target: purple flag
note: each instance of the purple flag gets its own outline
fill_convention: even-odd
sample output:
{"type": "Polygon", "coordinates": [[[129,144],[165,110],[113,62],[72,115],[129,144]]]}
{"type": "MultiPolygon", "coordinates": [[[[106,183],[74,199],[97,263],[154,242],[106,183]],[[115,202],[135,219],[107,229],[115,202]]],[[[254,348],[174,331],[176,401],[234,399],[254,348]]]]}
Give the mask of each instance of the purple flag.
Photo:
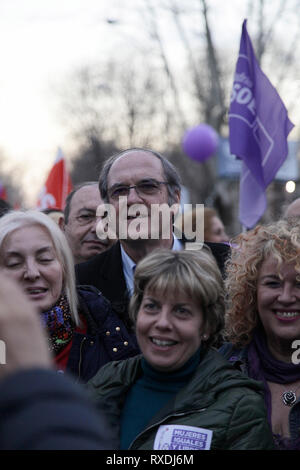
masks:
{"type": "Polygon", "coordinates": [[[246,27],[246,20],[243,21],[239,55],[237,62],[232,91],[229,115],[229,137],[231,153],[243,160],[240,181],[240,196],[239,219],[245,227],[252,228],[264,213],[267,204],[265,190],[273,179],[286,158],[288,153],[287,136],[294,126],[288,118],[286,109],[279,95],[259,66],[246,27]]]}

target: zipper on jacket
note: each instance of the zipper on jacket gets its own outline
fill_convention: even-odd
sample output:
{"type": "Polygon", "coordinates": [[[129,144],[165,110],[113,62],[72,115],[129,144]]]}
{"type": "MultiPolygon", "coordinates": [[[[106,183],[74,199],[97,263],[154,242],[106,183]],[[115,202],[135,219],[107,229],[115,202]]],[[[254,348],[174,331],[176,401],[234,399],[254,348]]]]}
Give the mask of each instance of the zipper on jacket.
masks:
{"type": "Polygon", "coordinates": [[[81,372],[82,356],[82,351],[83,345],[86,340],[86,337],[84,337],[81,342],[80,345],[80,352],[78,368],[78,381],[81,377],[81,372]]]}
{"type": "Polygon", "coordinates": [[[152,424],[152,425],[145,429],[139,434],[137,435],[128,448],[128,450],[130,450],[135,441],[146,432],[151,429],[160,425],[168,419],[172,417],[181,416],[192,414],[199,412],[205,411],[206,409],[207,408],[202,408],[198,410],[188,411],[190,412],[173,413],[165,417],[156,423],[152,424]]]}

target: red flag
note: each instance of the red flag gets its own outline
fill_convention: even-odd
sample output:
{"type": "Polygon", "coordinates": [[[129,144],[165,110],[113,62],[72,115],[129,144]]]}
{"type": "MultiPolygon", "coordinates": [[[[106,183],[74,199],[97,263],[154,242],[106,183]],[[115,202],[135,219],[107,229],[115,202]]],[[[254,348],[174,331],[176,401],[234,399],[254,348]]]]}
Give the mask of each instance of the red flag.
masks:
{"type": "Polygon", "coordinates": [[[0,181],[0,199],[7,201],[7,194],[5,186],[4,187],[0,181]]]}
{"type": "Polygon", "coordinates": [[[48,208],[55,208],[63,210],[65,205],[65,201],[67,196],[72,189],[72,184],[70,176],[66,168],[66,164],[61,149],[58,149],[57,157],[55,162],[49,174],[45,184],[41,192],[37,203],[37,207],[42,210],[48,208]]]}

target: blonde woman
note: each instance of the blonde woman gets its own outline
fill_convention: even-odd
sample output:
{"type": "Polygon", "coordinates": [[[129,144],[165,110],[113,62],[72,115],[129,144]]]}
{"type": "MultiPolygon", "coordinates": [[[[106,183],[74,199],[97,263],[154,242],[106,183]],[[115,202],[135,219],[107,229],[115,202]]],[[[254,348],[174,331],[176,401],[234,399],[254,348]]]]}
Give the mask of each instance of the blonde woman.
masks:
{"type": "Polygon", "coordinates": [[[76,287],[73,257],[64,234],[55,222],[48,216],[38,211],[31,210],[26,212],[18,211],[11,212],[0,218],[0,272],[17,283],[38,310],[42,324],[47,331],[49,349],[54,357],[57,368],[62,372],[66,371],[74,375],[81,381],[85,382],[95,374],[100,367],[109,361],[132,356],[139,352],[134,335],[127,331],[124,325],[111,308],[110,304],[97,289],[87,286],[76,287]]]}
{"type": "Polygon", "coordinates": [[[87,386],[97,405],[102,407],[109,422],[113,427],[120,449],[163,450],[180,450],[269,449],[273,447],[272,435],[268,427],[260,385],[237,371],[211,347],[217,342],[223,326],[224,307],[222,277],[213,256],[203,248],[200,252],[160,250],[149,255],[138,263],[135,273],[134,292],[130,304],[130,315],[135,324],[137,339],[143,355],[123,361],[116,361],[103,367],[87,386]]]}

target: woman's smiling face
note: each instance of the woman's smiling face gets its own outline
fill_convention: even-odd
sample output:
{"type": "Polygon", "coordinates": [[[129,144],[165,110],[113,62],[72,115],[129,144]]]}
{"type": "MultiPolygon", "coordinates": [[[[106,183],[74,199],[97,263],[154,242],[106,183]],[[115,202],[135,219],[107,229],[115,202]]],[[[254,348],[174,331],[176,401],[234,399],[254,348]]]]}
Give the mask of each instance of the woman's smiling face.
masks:
{"type": "Polygon", "coordinates": [[[173,371],[178,369],[185,364],[188,360],[197,350],[200,346],[204,319],[202,309],[189,298],[179,295],[178,296],[153,294],[146,289],[137,317],[136,326],[137,339],[141,350],[146,360],[153,368],[163,371],[173,371]]]}
{"type": "Polygon", "coordinates": [[[31,300],[35,303],[40,312],[50,309],[57,301],[61,294],[63,286],[63,272],[62,267],[58,259],[50,236],[46,230],[41,226],[36,225],[32,226],[26,226],[15,230],[7,236],[2,245],[1,254],[1,269],[6,276],[17,281],[31,300]]]}
{"type": "Polygon", "coordinates": [[[278,272],[278,263],[274,256],[269,256],[262,264],[259,272],[257,284],[257,305],[259,316],[265,330],[269,346],[274,355],[276,355],[276,345],[283,343],[292,343],[293,339],[300,339],[300,281],[296,278],[300,276],[295,269],[295,264],[282,263],[278,272]]]}

